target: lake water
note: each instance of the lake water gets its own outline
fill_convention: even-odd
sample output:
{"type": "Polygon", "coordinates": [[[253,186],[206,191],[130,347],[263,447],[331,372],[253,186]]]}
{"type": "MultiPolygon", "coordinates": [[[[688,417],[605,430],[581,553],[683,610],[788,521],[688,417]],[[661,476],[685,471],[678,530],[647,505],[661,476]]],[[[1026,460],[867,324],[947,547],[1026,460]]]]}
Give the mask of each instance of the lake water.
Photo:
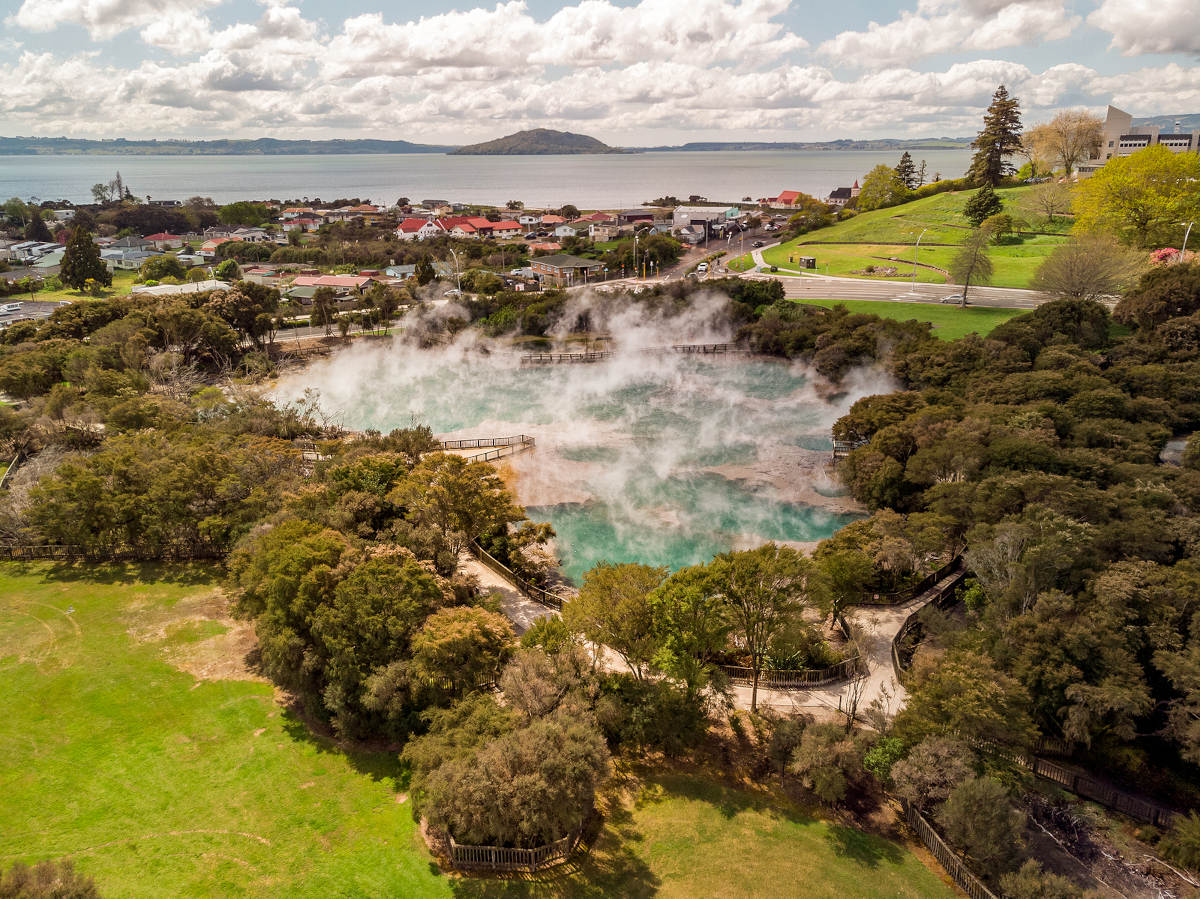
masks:
{"type": "MultiPolygon", "coordinates": [[[[789,188],[824,198],[834,187],[850,185],[877,164],[896,165],[901,151],[716,151],[712,152],[672,152],[587,156],[452,156],[444,154],[308,156],[0,156],[0,196],[90,202],[92,184],[109,181],[118,170],[136,196],[183,200],[200,194],[222,204],[239,200],[358,197],[389,205],[404,195],[415,201],[427,198],[497,205],[516,199],[532,207],[555,207],[569,202],[583,209],[635,206],[665,194],[685,198],[695,193],[721,202],[775,195],[789,188]]],[[[946,178],[961,176],[969,163],[969,149],[913,151],[917,164],[925,158],[930,178],[936,171],[946,178]]]]}
{"type": "Polygon", "coordinates": [[[353,347],[283,378],[273,394],[281,400],[296,398],[309,386],[320,390],[323,407],[349,427],[388,430],[421,422],[450,437],[533,435],[536,449],[508,460],[504,467],[531,518],[552,523],[558,535],[556,549],[566,574],[577,581],[598,561],[637,561],[676,568],[709,560],[714,554],[771,540],[808,544],[827,537],[859,515],[827,476],[831,425],[857,397],[881,389],[865,382],[829,400],[823,397],[804,367],[776,361],[739,358],[717,361],[695,357],[630,355],[599,364],[521,367],[510,352],[460,353],[455,350],[423,350],[398,342],[353,347]]]}

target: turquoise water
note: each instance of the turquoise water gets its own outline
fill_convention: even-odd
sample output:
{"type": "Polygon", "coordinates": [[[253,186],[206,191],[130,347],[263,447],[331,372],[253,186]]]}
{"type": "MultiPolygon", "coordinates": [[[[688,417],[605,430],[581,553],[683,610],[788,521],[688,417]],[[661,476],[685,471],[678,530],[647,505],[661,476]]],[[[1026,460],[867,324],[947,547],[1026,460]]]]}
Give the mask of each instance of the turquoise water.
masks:
{"type": "Polygon", "coordinates": [[[512,461],[520,494],[528,498],[530,517],[552,523],[565,574],[578,581],[596,561],[638,561],[675,568],[708,560],[713,554],[770,540],[810,542],[828,537],[853,518],[787,500],[791,477],[829,497],[836,486],[816,479],[811,457],[795,448],[825,453],[831,449],[830,427],[857,396],[847,395],[832,404],[818,397],[804,368],[770,360],[641,356],[590,365],[521,368],[510,355],[418,350],[398,344],[349,350],[282,381],[276,396],[292,399],[309,386],[319,389],[324,409],[339,413],[345,426],[383,430],[423,423],[440,435],[475,436],[534,435],[538,448],[512,461]]]}

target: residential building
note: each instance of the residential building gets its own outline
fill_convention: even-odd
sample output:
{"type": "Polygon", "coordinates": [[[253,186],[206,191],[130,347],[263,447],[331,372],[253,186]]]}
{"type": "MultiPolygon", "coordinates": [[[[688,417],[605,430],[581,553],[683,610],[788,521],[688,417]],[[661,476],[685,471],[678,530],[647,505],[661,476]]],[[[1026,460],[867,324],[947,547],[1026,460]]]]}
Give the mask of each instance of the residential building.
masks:
{"type": "Polygon", "coordinates": [[[271,239],[270,235],[262,228],[239,228],[230,235],[234,240],[249,243],[260,243],[269,242],[271,239]]]}
{"type": "Polygon", "coordinates": [[[635,224],[641,222],[653,222],[654,218],[654,211],[643,209],[629,209],[617,213],[617,222],[624,225],[635,224]]]}
{"type": "Polygon", "coordinates": [[[310,276],[302,275],[296,277],[292,283],[292,287],[312,287],[316,288],[325,287],[333,289],[336,294],[343,295],[347,294],[354,290],[364,291],[376,283],[376,279],[368,276],[354,275],[324,275],[310,276]]]}
{"type": "Polygon", "coordinates": [[[230,284],[219,280],[210,279],[202,281],[185,283],[176,285],[158,285],[152,286],[138,285],[131,288],[131,293],[136,295],[167,296],[184,295],[198,293],[203,293],[216,290],[226,290],[230,289],[230,284]]]}
{"type": "Polygon", "coordinates": [[[560,224],[554,228],[553,235],[558,238],[574,237],[577,236],[577,229],[575,225],[569,224],[560,224]]]}
{"type": "Polygon", "coordinates": [[[233,241],[232,237],[225,236],[211,239],[205,241],[198,250],[198,254],[206,261],[211,261],[217,259],[217,249],[221,244],[233,241]]]}
{"type": "Polygon", "coordinates": [[[537,241],[528,243],[530,253],[556,253],[562,249],[562,245],[556,241],[537,241]]]}
{"type": "Polygon", "coordinates": [[[116,248],[101,250],[101,258],[111,269],[136,270],[149,259],[162,255],[159,251],[150,249],[116,248]]]}
{"type": "Polygon", "coordinates": [[[398,225],[395,231],[397,237],[403,240],[423,240],[446,233],[446,231],[438,220],[430,220],[418,218],[407,218],[398,225]]]}
{"type": "Polygon", "coordinates": [[[162,250],[181,247],[184,241],[183,236],[171,234],[167,232],[162,232],[154,234],[148,235],[143,239],[157,249],[162,250]]]}
{"type": "Polygon", "coordinates": [[[110,244],[110,247],[124,249],[147,249],[153,247],[150,241],[141,237],[128,236],[128,237],[117,239],[110,244]]]}
{"type": "Polygon", "coordinates": [[[718,228],[729,222],[735,221],[740,215],[740,210],[736,207],[700,207],[680,206],[674,210],[672,218],[672,225],[674,229],[690,228],[694,230],[698,228],[707,230],[710,234],[716,232],[718,228]]]}
{"type": "Polygon", "coordinates": [[[589,278],[595,278],[603,275],[605,267],[601,262],[564,254],[557,254],[548,256],[536,257],[530,260],[530,267],[542,283],[557,286],[567,286],[586,283],[589,278]]]}
{"type": "Polygon", "coordinates": [[[565,218],[559,215],[553,214],[546,214],[541,216],[540,220],[540,224],[544,226],[558,225],[563,224],[566,222],[565,218]]]}
{"type": "Polygon", "coordinates": [[[524,233],[521,224],[517,221],[506,220],[492,223],[491,228],[491,237],[499,239],[508,239],[519,238],[524,233]]]}
{"type": "Polygon", "coordinates": [[[1157,145],[1165,146],[1175,153],[1200,153],[1200,130],[1182,131],[1177,123],[1173,131],[1165,132],[1158,126],[1153,125],[1133,126],[1133,116],[1109,104],[1102,130],[1101,144],[1097,156],[1078,166],[1079,174],[1084,175],[1093,173],[1113,157],[1123,157],[1150,146],[1157,145]]]}
{"type": "Polygon", "coordinates": [[[518,222],[524,227],[528,227],[537,225],[541,222],[541,217],[539,214],[529,213],[523,213],[518,218],[518,222]]]}
{"type": "Polygon", "coordinates": [[[852,187],[839,187],[834,189],[826,199],[827,205],[838,207],[843,207],[847,205],[851,199],[857,198],[861,191],[858,181],[856,179],[852,187]]]}
{"type": "Polygon", "coordinates": [[[773,208],[793,208],[801,196],[801,192],[793,190],[784,190],[778,196],[771,198],[767,198],[767,205],[773,208]]]}

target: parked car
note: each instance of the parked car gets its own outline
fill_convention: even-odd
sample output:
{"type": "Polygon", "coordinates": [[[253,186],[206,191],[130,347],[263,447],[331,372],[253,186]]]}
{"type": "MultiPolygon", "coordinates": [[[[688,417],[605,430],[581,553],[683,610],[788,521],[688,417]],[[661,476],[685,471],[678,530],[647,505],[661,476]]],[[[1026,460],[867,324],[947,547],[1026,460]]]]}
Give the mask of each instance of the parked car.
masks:
{"type": "Polygon", "coordinates": [[[760,248],[764,246],[764,242],[760,240],[756,240],[752,242],[752,247],[756,248],[760,248]]]}
{"type": "Polygon", "coordinates": [[[940,303],[963,303],[964,301],[963,293],[957,293],[941,298],[940,303]]]}
{"type": "Polygon", "coordinates": [[[696,271],[700,274],[707,273],[709,267],[707,262],[702,262],[698,264],[696,271]]]}
{"type": "Polygon", "coordinates": [[[538,235],[534,232],[529,232],[524,235],[524,239],[531,240],[535,239],[538,235]]]}

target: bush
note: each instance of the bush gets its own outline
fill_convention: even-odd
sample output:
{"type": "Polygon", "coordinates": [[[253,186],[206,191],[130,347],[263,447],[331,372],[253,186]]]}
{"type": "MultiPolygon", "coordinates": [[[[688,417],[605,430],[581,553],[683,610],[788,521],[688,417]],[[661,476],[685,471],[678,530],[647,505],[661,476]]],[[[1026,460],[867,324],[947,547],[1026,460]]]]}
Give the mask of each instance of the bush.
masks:
{"type": "Polygon", "coordinates": [[[1173,824],[1171,829],[1163,838],[1158,847],[1161,852],[1170,860],[1194,871],[1200,871],[1200,816],[1194,810],[1187,815],[1177,818],[1173,824]]]}
{"type": "MultiPolygon", "coordinates": [[[[1018,871],[1005,874],[999,881],[1005,899],[1077,899],[1082,895],[1078,886],[1066,877],[1045,872],[1038,861],[1031,859],[1025,862],[1018,871]]],[[[1088,890],[1087,896],[1098,896],[1093,892],[1088,890]]]]}
{"type": "Polygon", "coordinates": [[[641,681],[629,674],[610,674],[601,683],[601,695],[596,707],[596,716],[600,727],[611,747],[625,747],[642,750],[659,750],[670,756],[678,756],[699,743],[708,727],[708,717],[699,697],[689,697],[687,692],[665,681],[641,681]]]}
{"type": "Polygon", "coordinates": [[[822,724],[806,728],[792,757],[789,770],[799,776],[803,785],[823,802],[833,805],[844,800],[851,787],[861,779],[863,771],[861,754],[857,744],[840,724],[822,724]]]}
{"type": "Polygon", "coordinates": [[[924,739],[903,759],[891,766],[890,774],[896,795],[920,809],[925,810],[945,801],[956,786],[973,774],[973,758],[969,749],[959,741],[941,736],[932,736],[924,739]]]}
{"type": "Polygon", "coordinates": [[[953,789],[937,815],[950,842],[969,856],[984,875],[995,877],[1011,868],[1019,856],[1023,844],[1022,835],[1025,815],[1013,806],[1005,789],[999,782],[989,777],[967,779],[953,789]]]}
{"type": "Polygon", "coordinates": [[[0,873],[0,899],[99,899],[100,895],[92,878],[75,872],[71,860],[57,861],[50,860],[37,863],[33,868],[18,861],[8,870],[0,873]]]}

